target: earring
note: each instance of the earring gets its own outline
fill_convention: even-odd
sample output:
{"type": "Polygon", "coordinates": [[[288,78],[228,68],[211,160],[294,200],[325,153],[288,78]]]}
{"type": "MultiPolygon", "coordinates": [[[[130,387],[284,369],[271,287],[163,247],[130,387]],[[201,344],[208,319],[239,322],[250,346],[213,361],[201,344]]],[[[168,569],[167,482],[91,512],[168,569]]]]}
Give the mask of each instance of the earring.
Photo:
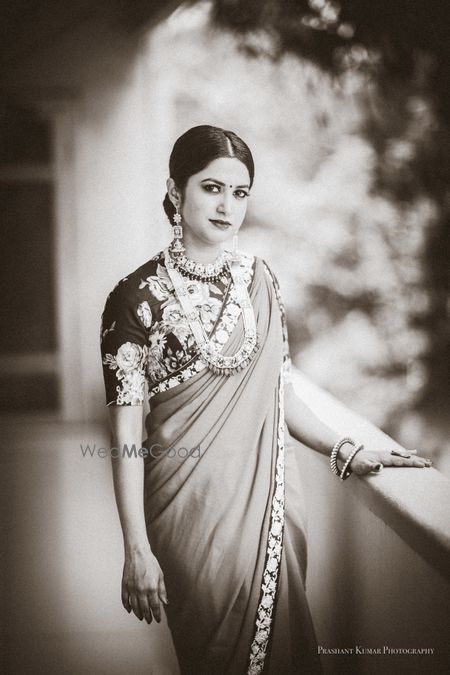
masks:
{"type": "Polygon", "coordinates": [[[233,241],[232,260],[234,261],[238,261],[240,260],[239,255],[237,248],[238,244],[238,235],[236,234],[234,235],[233,236],[233,241]]]}
{"type": "Polygon", "coordinates": [[[176,206],[176,213],[173,217],[173,219],[177,226],[181,221],[181,216],[179,212],[178,206],[176,206]]]}
{"type": "Polygon", "coordinates": [[[177,205],[176,210],[176,214],[172,217],[175,224],[173,227],[173,233],[174,237],[171,243],[171,250],[173,254],[177,255],[181,255],[186,250],[182,242],[183,232],[182,226],[180,224],[181,220],[181,216],[177,205]]]}

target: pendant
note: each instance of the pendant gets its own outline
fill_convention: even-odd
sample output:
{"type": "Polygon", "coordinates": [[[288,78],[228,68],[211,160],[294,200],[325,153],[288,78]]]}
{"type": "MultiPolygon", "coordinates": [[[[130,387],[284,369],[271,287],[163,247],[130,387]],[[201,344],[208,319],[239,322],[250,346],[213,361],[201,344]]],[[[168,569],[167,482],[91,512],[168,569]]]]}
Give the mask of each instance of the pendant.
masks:
{"type": "Polygon", "coordinates": [[[174,288],[175,294],[182,308],[190,327],[198,348],[198,356],[209,369],[216,374],[220,374],[228,376],[239,372],[249,364],[260,347],[259,337],[256,331],[256,320],[250,298],[239,267],[240,260],[234,260],[227,257],[226,263],[236,288],[236,301],[241,310],[244,326],[244,339],[241,345],[233,356],[225,356],[220,351],[223,346],[218,347],[214,341],[208,337],[200,318],[198,310],[192,304],[179,268],[178,261],[174,261],[170,256],[170,249],[165,249],[165,256],[166,267],[174,288]]]}

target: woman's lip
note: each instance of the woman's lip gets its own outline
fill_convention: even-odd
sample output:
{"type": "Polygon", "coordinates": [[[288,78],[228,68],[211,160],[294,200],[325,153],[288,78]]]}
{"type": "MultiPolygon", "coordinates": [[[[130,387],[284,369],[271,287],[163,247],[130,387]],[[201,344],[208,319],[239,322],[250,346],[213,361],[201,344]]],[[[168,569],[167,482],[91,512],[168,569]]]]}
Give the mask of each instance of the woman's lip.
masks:
{"type": "Polygon", "coordinates": [[[231,223],[230,223],[227,221],[223,221],[219,220],[209,219],[213,224],[222,228],[226,228],[231,227],[231,223]]]}

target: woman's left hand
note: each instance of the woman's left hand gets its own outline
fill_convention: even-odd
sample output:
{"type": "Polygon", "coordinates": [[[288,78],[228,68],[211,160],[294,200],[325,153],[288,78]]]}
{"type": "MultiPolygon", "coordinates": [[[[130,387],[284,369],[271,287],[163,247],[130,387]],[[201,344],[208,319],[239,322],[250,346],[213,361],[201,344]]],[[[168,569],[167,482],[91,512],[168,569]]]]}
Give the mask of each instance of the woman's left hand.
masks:
{"type": "Polygon", "coordinates": [[[356,453],[350,464],[350,469],[358,475],[364,475],[370,473],[379,473],[384,466],[407,467],[415,467],[419,468],[430,467],[432,463],[429,459],[417,455],[417,450],[410,450],[394,449],[394,455],[391,450],[381,451],[366,451],[364,449],[356,453]]]}

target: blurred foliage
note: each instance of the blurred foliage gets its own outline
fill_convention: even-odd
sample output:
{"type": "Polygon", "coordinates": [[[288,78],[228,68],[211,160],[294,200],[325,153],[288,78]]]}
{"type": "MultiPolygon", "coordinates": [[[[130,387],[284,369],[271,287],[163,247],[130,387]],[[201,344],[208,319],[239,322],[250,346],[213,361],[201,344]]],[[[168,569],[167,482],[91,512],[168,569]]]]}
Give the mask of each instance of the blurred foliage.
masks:
{"type": "Polygon", "coordinates": [[[445,186],[447,130],[429,81],[433,70],[426,54],[419,52],[404,71],[397,67],[388,76],[380,50],[355,42],[359,30],[348,21],[335,22],[332,3],[318,2],[289,4],[291,10],[300,12],[293,27],[289,25],[289,12],[278,20],[288,22],[290,47],[275,30],[275,3],[212,3],[215,30],[201,18],[211,3],[200,3],[175,13],[159,36],[159,58],[166,66],[165,87],[172,92],[175,135],[193,125],[207,122],[233,129],[248,141],[255,155],[256,175],[245,226],[240,235],[240,247],[267,258],[278,275],[287,307],[293,361],[309,376],[406,445],[420,447],[435,458],[449,448],[444,418],[448,397],[444,359],[449,347],[446,319],[448,280],[445,258],[445,186]],[[323,29],[311,26],[313,12],[334,24],[323,29]],[[255,23],[255,10],[271,5],[272,25],[266,16],[255,23]],[[298,34],[307,41],[297,45],[298,34]],[[234,7],[234,19],[226,14],[234,7]]]}
{"type": "Polygon", "coordinates": [[[359,248],[374,239],[388,265],[371,276],[367,269],[367,259],[353,246],[337,255],[333,262],[344,271],[357,273],[367,280],[365,284],[349,283],[345,293],[325,275],[311,290],[311,301],[320,303],[329,318],[330,327],[357,311],[377,324],[383,335],[386,359],[367,369],[387,383],[386,379],[404,371],[415,394],[394,407],[384,425],[394,432],[403,411],[414,409],[436,420],[445,416],[450,396],[450,305],[449,298],[450,276],[449,255],[450,221],[450,42],[448,38],[449,8],[445,0],[339,0],[213,0],[213,21],[218,27],[230,29],[239,40],[240,48],[249,56],[265,56],[277,61],[287,53],[309,60],[342,81],[356,74],[364,79],[364,86],[358,88],[357,96],[364,111],[360,131],[376,151],[371,193],[388,199],[395,206],[396,218],[380,221],[376,234],[369,228],[359,232],[359,248]],[[398,283],[398,291],[390,308],[383,300],[387,285],[398,283]]]}

